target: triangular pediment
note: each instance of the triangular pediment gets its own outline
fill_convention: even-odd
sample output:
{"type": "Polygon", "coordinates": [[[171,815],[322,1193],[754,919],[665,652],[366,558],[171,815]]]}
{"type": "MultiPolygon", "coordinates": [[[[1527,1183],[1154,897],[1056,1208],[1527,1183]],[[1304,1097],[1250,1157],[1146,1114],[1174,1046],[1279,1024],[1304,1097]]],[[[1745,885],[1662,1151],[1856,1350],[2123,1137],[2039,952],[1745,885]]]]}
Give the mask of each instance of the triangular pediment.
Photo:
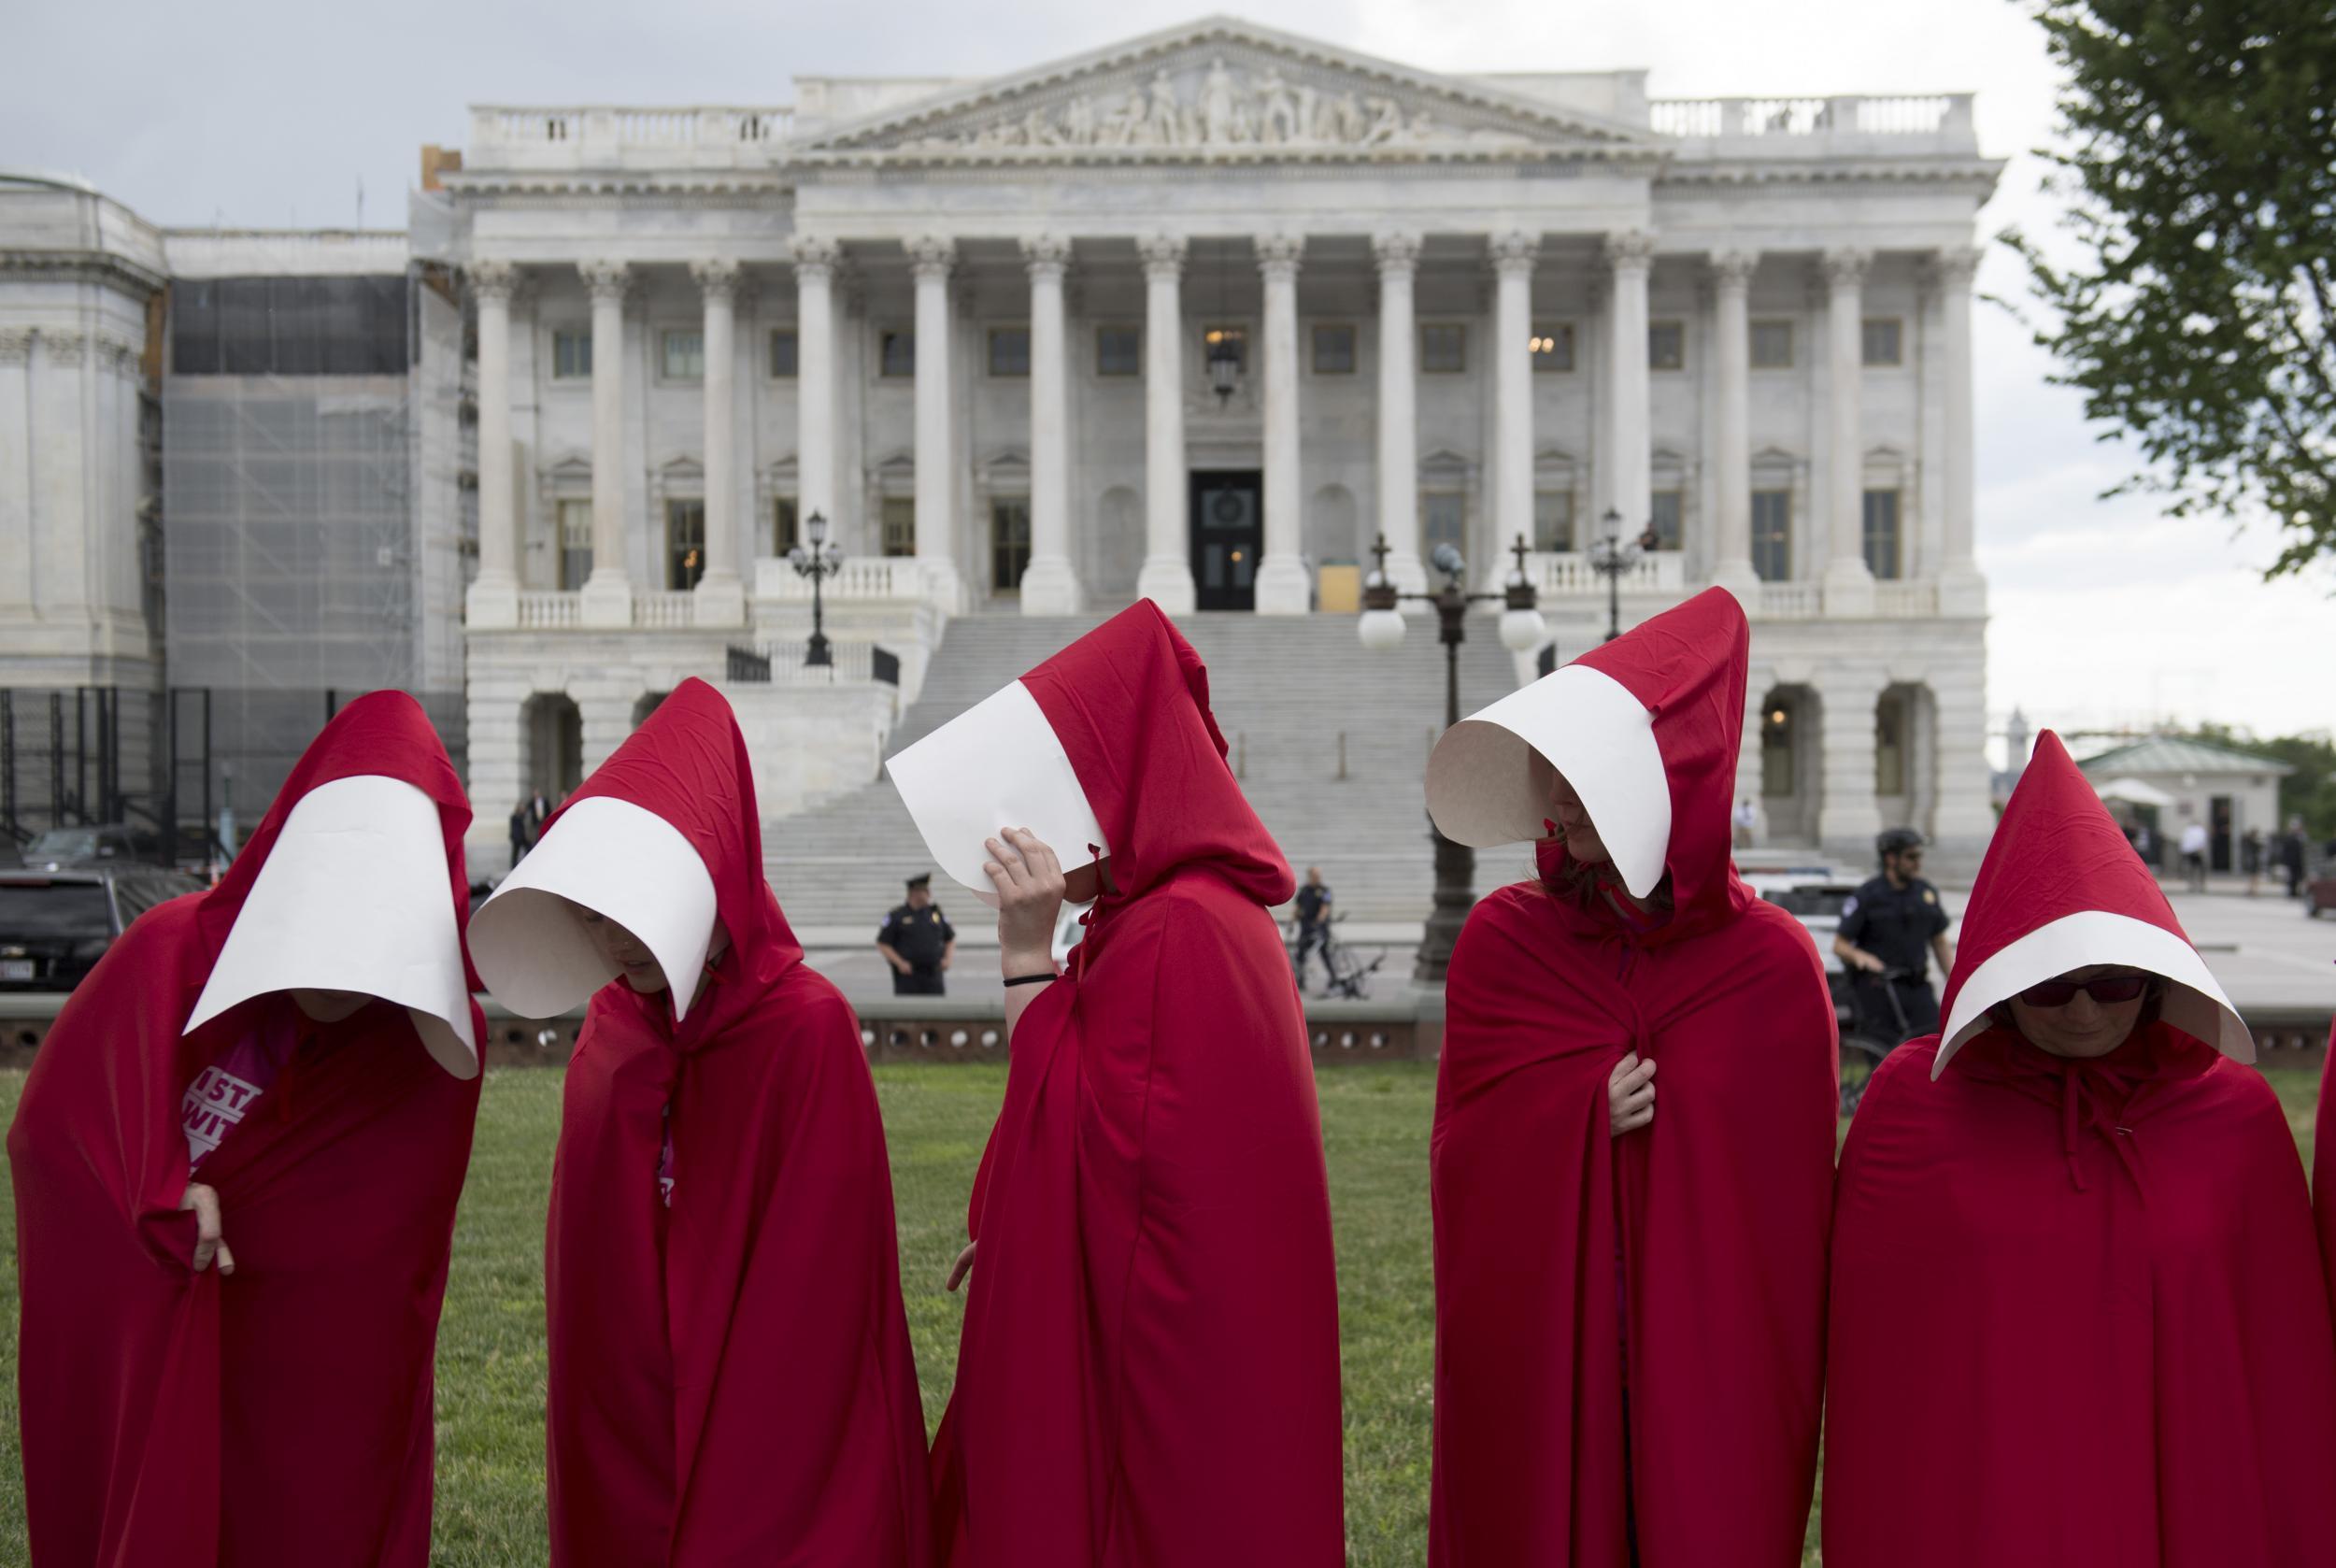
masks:
{"type": "Polygon", "coordinates": [[[1232,19],[1215,18],[1006,77],[943,92],[914,105],[829,128],[805,139],[804,153],[844,161],[1231,161],[1659,156],[1650,136],[1635,129],[1461,78],[1446,78],[1232,19]]]}

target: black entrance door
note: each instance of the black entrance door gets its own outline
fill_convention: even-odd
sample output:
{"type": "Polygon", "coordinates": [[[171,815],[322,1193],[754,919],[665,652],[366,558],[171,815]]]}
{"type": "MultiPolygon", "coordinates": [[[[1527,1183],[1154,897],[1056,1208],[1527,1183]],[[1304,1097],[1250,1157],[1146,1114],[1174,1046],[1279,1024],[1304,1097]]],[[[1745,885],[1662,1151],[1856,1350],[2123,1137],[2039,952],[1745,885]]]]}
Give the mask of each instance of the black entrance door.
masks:
{"type": "Polygon", "coordinates": [[[1198,471],[1191,474],[1191,564],[1197,591],[1197,607],[1202,610],[1250,610],[1254,608],[1254,578],[1262,541],[1261,471],[1198,471]]]}

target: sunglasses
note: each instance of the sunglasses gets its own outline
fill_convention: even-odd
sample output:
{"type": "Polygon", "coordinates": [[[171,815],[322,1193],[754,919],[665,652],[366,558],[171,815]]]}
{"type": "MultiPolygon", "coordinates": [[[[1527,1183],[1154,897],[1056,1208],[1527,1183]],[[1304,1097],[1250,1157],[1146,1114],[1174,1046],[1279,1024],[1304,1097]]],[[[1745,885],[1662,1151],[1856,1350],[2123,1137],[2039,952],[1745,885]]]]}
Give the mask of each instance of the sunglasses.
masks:
{"type": "Polygon", "coordinates": [[[2129,973],[2097,976],[2085,982],[2057,979],[2030,986],[2018,993],[2020,1000],[2032,1007],[2054,1008],[2069,1005],[2080,991],[2101,1004],[2120,1004],[2133,1001],[2142,996],[2148,987],[2150,977],[2145,974],[2129,973]]]}

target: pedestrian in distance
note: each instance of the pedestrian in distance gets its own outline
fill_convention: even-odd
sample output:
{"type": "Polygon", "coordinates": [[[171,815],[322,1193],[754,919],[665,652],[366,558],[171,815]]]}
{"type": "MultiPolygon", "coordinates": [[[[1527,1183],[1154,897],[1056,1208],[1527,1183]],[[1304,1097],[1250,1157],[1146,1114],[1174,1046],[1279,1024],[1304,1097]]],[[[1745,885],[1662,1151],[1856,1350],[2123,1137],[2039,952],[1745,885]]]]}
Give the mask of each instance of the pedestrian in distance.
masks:
{"type": "Polygon", "coordinates": [[[974,1180],[966,1247],[948,1281],[967,1290],[954,1388],[933,1453],[937,1561],[972,1568],[1337,1568],[1345,1560],[1336,1280],[1318,1112],[1303,1015],[1273,909],[1293,896],[1291,871],[1232,777],[1201,660],[1148,599],[1112,619],[886,764],[942,871],[996,907],[1010,1065],[1004,1105],[974,1180]],[[1058,972],[1051,938],[1063,904],[1089,903],[1082,937],[1058,972]]]}
{"type": "Polygon", "coordinates": [[[899,1283],[896,1225],[883,1132],[857,1017],[835,987],[809,967],[766,880],[750,762],[732,711],[716,689],[694,677],[681,683],[549,820],[536,848],[481,907],[469,931],[479,971],[499,999],[521,1017],[550,1017],[590,1000],[566,1077],[545,1254],[550,1561],[558,1568],[694,1568],[785,1561],[871,1568],[927,1568],[924,1428],[899,1283]]]}
{"type": "Polygon", "coordinates": [[[2250,826],[2242,836],[2241,848],[2242,868],[2246,877],[2246,896],[2253,898],[2258,894],[2261,874],[2266,857],[2266,843],[2261,829],[2250,826]]]}
{"type": "Polygon", "coordinates": [[[2208,830],[2203,822],[2194,820],[2185,825],[2181,834],[2179,847],[2183,863],[2186,884],[2191,891],[2202,893],[2206,889],[2207,874],[2208,830]]]}
{"type": "Polygon", "coordinates": [[[1951,923],[1937,889],[1919,876],[1926,842],[1916,829],[1901,828],[1885,831],[1875,841],[1881,870],[1845,901],[1832,944],[1834,953],[1852,972],[1852,998],[1859,1033],[1893,1045],[1937,1030],[1939,1013],[1928,975],[1930,959],[1936,957],[1942,976],[1952,971],[1955,948],[1945,934],[1951,923]]]}
{"type": "Polygon", "coordinates": [[[2301,817],[2293,817],[2280,841],[2280,862],[2286,877],[2288,897],[2292,899],[2301,897],[2308,849],[2308,844],[2301,817]]]}
{"type": "Polygon", "coordinates": [[[1748,667],[1748,625],[1734,598],[1716,588],[1656,617],[1447,731],[1430,758],[1430,813],[1447,838],[1479,847],[1532,841],[1538,876],[1492,892],[1471,912],[1451,960],[1431,1157],[1437,1322],[1429,1560],[1433,1568],[1550,1568],[1632,1562],[1650,1568],[1764,1568],[1798,1561],[1815,1481],[1838,1076],[1836,1028],[1823,969],[1805,928],[1735,877],[1728,847],[1748,667]]]}
{"type": "Polygon", "coordinates": [[[2336,1343],[2301,1166],[2276,1094],[2255,1070],[2249,1033],[2058,736],[2045,732],[2006,807],[1971,894],[1941,1033],[1902,1047],[1876,1069],[1849,1129],[1839,1173],[1830,1300],[1822,1558],[1830,1568],[1968,1568],[1969,1564],[2164,1564],[2171,1568],[2336,1561],[2336,1492],[2238,1477],[2336,1471],[2336,1343]]]}
{"type": "Polygon", "coordinates": [[[534,846],[535,829],[532,822],[530,803],[523,800],[515,807],[508,820],[507,828],[511,865],[516,866],[534,846]]]}
{"type": "Polygon", "coordinates": [[[1758,822],[1758,810],[1751,799],[1746,797],[1739,801],[1732,817],[1732,845],[1737,850],[1753,848],[1758,822]]]}
{"type": "Polygon", "coordinates": [[[905,902],[889,913],[879,930],[876,945],[891,970],[894,995],[943,995],[946,991],[946,975],[954,961],[955,932],[932,897],[930,872],[905,878],[905,902]]]}
{"type": "Polygon", "coordinates": [[[26,1510],[33,1568],[347,1564],[420,1568],[431,1560],[434,1347],[458,1201],[471,1148],[483,1029],[460,941],[469,894],[462,844],[472,816],[452,766],[418,703],[403,692],[375,691],[345,706],[312,742],[218,886],[150,909],[113,945],[65,1004],[32,1066],[9,1136],[21,1320],[18,1367],[26,1510]]]}
{"type": "Polygon", "coordinates": [[[1295,929],[1293,965],[1299,989],[1303,994],[1309,953],[1319,955],[1326,978],[1326,985],[1337,979],[1327,950],[1332,897],[1318,867],[1309,866],[1295,896],[1293,921],[1295,929]]]}

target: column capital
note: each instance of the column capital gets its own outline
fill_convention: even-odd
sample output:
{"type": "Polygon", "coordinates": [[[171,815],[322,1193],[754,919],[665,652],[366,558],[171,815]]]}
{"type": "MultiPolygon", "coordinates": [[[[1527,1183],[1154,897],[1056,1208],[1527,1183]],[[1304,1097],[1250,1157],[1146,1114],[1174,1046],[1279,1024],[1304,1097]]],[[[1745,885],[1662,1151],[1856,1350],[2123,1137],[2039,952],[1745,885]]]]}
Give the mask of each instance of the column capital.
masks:
{"type": "Polygon", "coordinates": [[[1976,247],[1945,247],[1925,258],[1923,267],[1926,280],[1937,286],[1968,289],[1984,257],[1984,249],[1976,247]]]}
{"type": "Polygon", "coordinates": [[[502,259],[475,259],[466,269],[473,295],[480,301],[492,300],[508,303],[525,281],[522,269],[516,264],[502,259]]]}
{"type": "Polygon", "coordinates": [[[904,242],[915,278],[920,282],[946,280],[955,260],[955,243],[947,235],[923,235],[911,237],[904,242]]]}
{"type": "Polygon", "coordinates": [[[36,334],[35,330],[27,327],[0,328],[0,364],[18,364],[29,361],[36,334]]]}
{"type": "Polygon", "coordinates": [[[1488,242],[1488,253],[1494,271],[1501,274],[1519,273],[1530,274],[1537,259],[1539,245],[1538,236],[1522,231],[1510,231],[1493,235],[1488,242]]]}
{"type": "Polygon", "coordinates": [[[1758,267],[1760,257],[1757,250],[1743,249],[1729,249],[1711,251],[1708,260],[1712,279],[1719,289],[1742,291],[1747,288],[1758,267]]]}
{"type": "Polygon", "coordinates": [[[1030,277],[1033,282],[1047,278],[1059,281],[1067,268],[1072,253],[1071,242],[1065,237],[1050,235],[1040,235],[1022,238],[1020,247],[1030,277]]]}
{"type": "Polygon", "coordinates": [[[38,334],[41,344],[52,363],[77,365],[81,362],[90,335],[82,330],[68,329],[41,329],[38,334]]]}
{"type": "Polygon", "coordinates": [[[1371,245],[1381,276],[1416,271],[1422,248],[1422,235],[1415,230],[1389,230],[1373,235],[1371,245]]]}
{"type": "Polygon", "coordinates": [[[1147,278],[1174,279],[1180,276],[1188,252],[1188,241],[1185,236],[1165,233],[1156,233],[1138,238],[1137,248],[1147,278]]]}
{"type": "Polygon", "coordinates": [[[621,302],[630,286],[632,276],[630,266],[622,261],[601,259],[582,261],[577,264],[578,271],[596,304],[605,301],[621,302]]]}
{"type": "Polygon", "coordinates": [[[736,259],[722,257],[708,257],[692,260],[689,264],[690,274],[708,301],[717,299],[734,300],[742,289],[744,278],[743,266],[736,259]]]}
{"type": "Polygon", "coordinates": [[[843,249],[839,240],[824,235],[797,234],[790,244],[791,258],[799,280],[808,278],[823,279],[832,278],[843,262],[843,249]]]}
{"type": "Polygon", "coordinates": [[[1656,248],[1655,235],[1645,231],[1628,230],[1609,233],[1603,238],[1602,254],[1609,265],[1617,272],[1649,270],[1656,248]]]}
{"type": "Polygon", "coordinates": [[[1257,236],[1253,242],[1261,272],[1269,279],[1294,279],[1302,262],[1305,242],[1303,236],[1278,233],[1257,236]]]}
{"type": "Polygon", "coordinates": [[[1855,248],[1837,248],[1825,250],[1820,259],[1821,271],[1829,286],[1836,291],[1859,287],[1873,261],[1873,252],[1869,249],[1855,248]]]}

